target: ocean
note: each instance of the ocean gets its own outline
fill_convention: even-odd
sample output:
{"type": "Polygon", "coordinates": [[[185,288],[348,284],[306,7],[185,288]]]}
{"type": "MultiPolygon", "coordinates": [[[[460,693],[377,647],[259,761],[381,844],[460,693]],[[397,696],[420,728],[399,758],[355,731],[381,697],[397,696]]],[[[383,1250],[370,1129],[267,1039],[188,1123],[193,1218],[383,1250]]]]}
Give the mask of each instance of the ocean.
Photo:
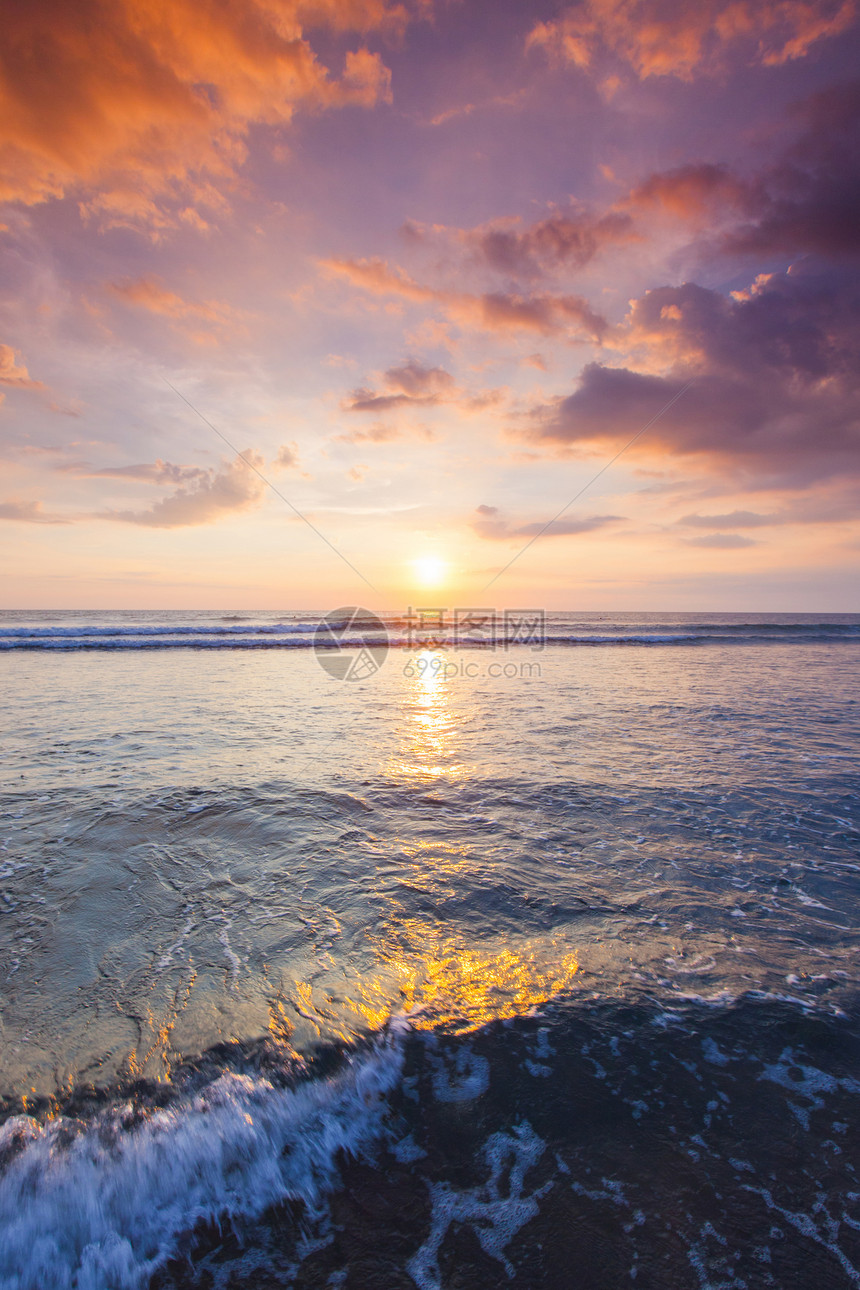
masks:
{"type": "Polygon", "coordinates": [[[673,614],[514,614],[494,624],[338,611],[322,626],[319,612],[6,612],[0,615],[3,783],[0,798],[0,1290],[323,1290],[526,1290],[823,1288],[860,1285],[860,1013],[859,615],[673,614]]]}

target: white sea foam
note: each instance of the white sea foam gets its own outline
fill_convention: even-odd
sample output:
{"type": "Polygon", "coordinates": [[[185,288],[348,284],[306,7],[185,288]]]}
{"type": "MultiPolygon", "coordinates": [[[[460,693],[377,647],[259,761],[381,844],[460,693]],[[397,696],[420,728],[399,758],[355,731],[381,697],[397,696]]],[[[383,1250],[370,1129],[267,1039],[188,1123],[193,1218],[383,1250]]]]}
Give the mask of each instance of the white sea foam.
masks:
{"type": "Polygon", "coordinates": [[[490,1069],[488,1061],[465,1044],[450,1055],[433,1052],[436,1037],[431,1034],[428,1040],[428,1058],[432,1071],[432,1084],[434,1096],[440,1102],[456,1102],[473,1100],[485,1093],[490,1083],[490,1069]]]}
{"type": "MultiPolygon", "coordinates": [[[[760,1196],[770,1211],[777,1213],[805,1237],[829,1251],[840,1264],[850,1283],[856,1286],[860,1285],[860,1269],[854,1266],[839,1244],[838,1239],[842,1223],[839,1217],[831,1215],[824,1202],[823,1194],[819,1195],[810,1213],[792,1210],[779,1204],[768,1189],[745,1184],[742,1189],[760,1196]]],[[[857,1226],[850,1221],[851,1228],[857,1226]]],[[[842,1221],[846,1217],[843,1212],[842,1221]]]]}
{"type": "Polygon", "coordinates": [[[758,1078],[779,1084],[790,1093],[805,1099],[809,1106],[804,1107],[789,1099],[788,1105],[804,1129],[809,1130],[811,1112],[824,1108],[826,1095],[831,1095],[841,1090],[855,1094],[860,1093],[860,1083],[848,1077],[838,1078],[804,1063],[798,1059],[791,1048],[785,1048],[777,1061],[766,1066],[758,1078]]]}
{"type": "MultiPolygon", "coordinates": [[[[320,621],[279,623],[222,619],[216,623],[183,622],[180,615],[173,615],[174,621],[120,621],[113,624],[0,624],[0,650],[127,650],[180,648],[217,649],[244,649],[270,647],[311,648],[315,643],[320,621]]],[[[720,643],[831,641],[857,641],[860,624],[849,623],[669,623],[656,632],[651,625],[620,624],[613,629],[600,631],[574,616],[574,622],[565,622],[562,614],[546,621],[540,644],[563,646],[663,646],[720,643]]],[[[495,645],[535,647],[537,642],[519,634],[514,626],[498,627],[495,638],[472,638],[446,624],[425,641],[416,636],[414,624],[396,616],[385,619],[380,638],[393,648],[445,648],[484,649],[495,645]]],[[[338,644],[358,646],[367,642],[367,631],[375,632],[378,623],[344,622],[339,625],[338,644]]]]}
{"type": "Polygon", "coordinates": [[[327,1193],[337,1184],[337,1152],[358,1153],[381,1134],[387,1095],[398,1083],[403,1063],[401,1036],[395,1031],[330,1079],[308,1081],[292,1089],[278,1089],[265,1079],[225,1073],[203,1091],[157,1112],[135,1128],[123,1129],[117,1111],[84,1128],[60,1119],[41,1126],[24,1116],[9,1120],[0,1132],[0,1152],[22,1137],[25,1143],[0,1178],[0,1290],[140,1290],[200,1221],[259,1216],[269,1205],[290,1199],[303,1201],[310,1217],[323,1215],[327,1193]]]}
{"type": "Polygon", "coordinates": [[[0,627],[0,638],[16,640],[50,640],[125,637],[193,636],[277,635],[316,632],[317,624],[246,624],[228,626],[190,625],[178,623],[162,625],[136,624],[132,625],[92,626],[0,627]]]}
{"type": "Polygon", "coordinates": [[[438,1254],[450,1226],[454,1222],[471,1225],[484,1251],[503,1265],[508,1276],[514,1275],[514,1269],[505,1254],[506,1247],[521,1228],[538,1214],[538,1202],[552,1186],[551,1181],[529,1194],[524,1194],[524,1180],[528,1171],[537,1164],[545,1150],[545,1144],[536,1134],[529,1123],[524,1121],[514,1126],[511,1133],[499,1132],[489,1136],[482,1153],[490,1169],[490,1176],[485,1184],[476,1188],[458,1191],[443,1183],[430,1185],[432,1204],[431,1230],[427,1239],[406,1267],[420,1290],[441,1290],[441,1275],[438,1263],[438,1254]],[[502,1180],[509,1163],[510,1169],[507,1196],[501,1194],[502,1180]]]}

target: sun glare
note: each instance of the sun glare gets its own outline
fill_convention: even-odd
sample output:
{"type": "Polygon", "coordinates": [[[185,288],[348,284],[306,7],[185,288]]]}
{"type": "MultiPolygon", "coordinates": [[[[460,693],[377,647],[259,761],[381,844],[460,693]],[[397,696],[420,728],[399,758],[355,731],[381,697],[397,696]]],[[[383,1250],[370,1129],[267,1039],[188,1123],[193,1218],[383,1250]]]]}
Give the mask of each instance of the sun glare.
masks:
{"type": "Polygon", "coordinates": [[[444,580],[447,569],[445,561],[436,556],[429,555],[412,560],[412,566],[418,583],[423,587],[434,587],[440,585],[444,580]]]}

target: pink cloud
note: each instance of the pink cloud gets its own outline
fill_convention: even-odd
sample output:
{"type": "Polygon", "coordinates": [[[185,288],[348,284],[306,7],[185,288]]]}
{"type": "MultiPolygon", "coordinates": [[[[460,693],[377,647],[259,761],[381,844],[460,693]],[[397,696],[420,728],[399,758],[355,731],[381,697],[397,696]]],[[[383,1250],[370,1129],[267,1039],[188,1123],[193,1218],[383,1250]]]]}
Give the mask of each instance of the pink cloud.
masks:
{"type": "Polygon", "coordinates": [[[575,208],[567,212],[556,212],[530,225],[524,225],[520,218],[499,218],[472,229],[450,229],[443,226],[423,226],[411,221],[404,228],[404,233],[412,242],[445,243],[466,248],[478,263],[486,268],[518,278],[534,278],[550,274],[561,268],[583,268],[604,248],[636,240],[632,218],[626,211],[616,210],[596,214],[583,208],[575,208]]]}
{"type": "Polygon", "coordinates": [[[298,447],[294,441],[293,443],[281,445],[272,465],[277,469],[292,469],[297,468],[299,463],[298,447]]]}
{"type": "Polygon", "coordinates": [[[510,520],[496,507],[483,504],[476,508],[477,519],[472,520],[472,530],[482,538],[494,540],[506,540],[538,537],[571,536],[589,533],[622,522],[625,517],[614,515],[569,516],[556,520],[548,526],[545,519],[524,523],[518,523],[510,520]]]}
{"type": "Polygon", "coordinates": [[[804,57],[818,41],[837,36],[849,28],[856,18],[855,0],[696,0],[695,4],[682,0],[585,0],[556,19],[537,23],[528,36],[527,48],[541,48],[555,59],[583,68],[594,66],[602,52],[612,54],[629,65],[638,77],[671,76],[690,81],[696,72],[713,73],[723,68],[730,59],[773,66],[804,57]]]}
{"type": "Polygon", "coordinates": [[[456,392],[454,379],[446,370],[439,367],[427,368],[413,359],[398,367],[391,367],[384,373],[381,392],[362,388],[354,390],[344,405],[345,410],[356,412],[380,412],[408,406],[434,406],[441,402],[450,401],[456,392]]]}
{"type": "Polygon", "coordinates": [[[214,523],[230,514],[242,512],[257,506],[262,497],[266,485],[247,462],[257,467],[263,466],[263,458],[249,450],[235,461],[223,463],[220,469],[197,472],[190,481],[181,483],[169,496],[160,499],[144,510],[117,510],[101,512],[98,517],[147,527],[168,529],[214,523]]]}
{"type": "Polygon", "coordinates": [[[392,269],[382,260],[332,260],[323,261],[321,267],[331,274],[344,278],[356,287],[376,295],[399,297],[408,301],[435,304],[453,321],[465,329],[499,333],[523,331],[597,341],[606,329],[606,322],[582,296],[540,293],[489,292],[478,295],[423,286],[413,280],[399,268],[392,269]]]}
{"type": "Polygon", "coordinates": [[[8,501],[0,503],[0,520],[49,525],[62,525],[70,522],[66,519],[57,515],[46,513],[43,509],[43,504],[39,501],[8,501]]]}

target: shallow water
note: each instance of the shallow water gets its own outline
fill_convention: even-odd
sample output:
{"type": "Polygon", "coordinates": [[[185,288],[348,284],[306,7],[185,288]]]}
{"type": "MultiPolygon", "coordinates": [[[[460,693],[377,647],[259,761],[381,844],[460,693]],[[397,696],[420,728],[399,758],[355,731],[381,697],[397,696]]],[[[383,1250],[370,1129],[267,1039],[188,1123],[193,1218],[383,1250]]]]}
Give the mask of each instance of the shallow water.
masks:
{"type": "Polygon", "coordinates": [[[589,1286],[848,1285],[860,1282],[860,1180],[855,1178],[858,897],[858,617],[552,616],[545,649],[393,649],[369,681],[339,683],[318,664],[308,616],[3,615],[4,791],[0,800],[4,1173],[0,1181],[0,1286],[292,1285],[545,1286],[589,1286]]]}

